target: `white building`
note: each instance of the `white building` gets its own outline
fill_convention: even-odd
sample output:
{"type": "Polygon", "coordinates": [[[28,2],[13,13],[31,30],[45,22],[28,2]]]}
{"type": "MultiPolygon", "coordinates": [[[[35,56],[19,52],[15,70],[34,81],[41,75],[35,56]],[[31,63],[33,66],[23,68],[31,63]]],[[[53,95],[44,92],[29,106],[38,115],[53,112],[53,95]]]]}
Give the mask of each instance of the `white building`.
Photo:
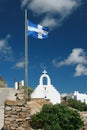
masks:
{"type": "Polygon", "coordinates": [[[69,94],[66,98],[66,100],[73,99],[77,100],[78,101],[85,102],[87,105],[87,94],[83,93],[85,94],[81,93],[78,93],[80,92],[76,91],[72,94],[69,94]]]}
{"type": "MultiPolygon", "coordinates": [[[[19,84],[19,82],[15,82],[14,84],[14,88],[17,90],[18,90],[19,84]]],[[[21,80],[20,82],[23,87],[24,85],[24,80],[21,80]]]]}
{"type": "Polygon", "coordinates": [[[39,84],[31,95],[31,98],[38,98],[49,99],[51,103],[55,104],[60,103],[61,103],[61,99],[60,94],[51,83],[51,80],[46,71],[47,70],[44,70],[42,75],[41,76],[39,80],[39,84]],[[48,84],[44,84],[44,77],[46,79],[47,83],[48,84]]]}

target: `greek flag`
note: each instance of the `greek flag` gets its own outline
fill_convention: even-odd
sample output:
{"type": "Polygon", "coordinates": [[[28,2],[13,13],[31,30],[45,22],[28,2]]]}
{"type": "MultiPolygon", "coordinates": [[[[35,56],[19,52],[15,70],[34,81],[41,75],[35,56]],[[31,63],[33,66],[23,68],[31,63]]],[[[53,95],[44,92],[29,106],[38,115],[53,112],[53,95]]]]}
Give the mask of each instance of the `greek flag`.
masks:
{"type": "Polygon", "coordinates": [[[44,39],[48,38],[48,27],[42,26],[38,24],[37,25],[29,21],[28,22],[28,35],[38,39],[44,39]]]}

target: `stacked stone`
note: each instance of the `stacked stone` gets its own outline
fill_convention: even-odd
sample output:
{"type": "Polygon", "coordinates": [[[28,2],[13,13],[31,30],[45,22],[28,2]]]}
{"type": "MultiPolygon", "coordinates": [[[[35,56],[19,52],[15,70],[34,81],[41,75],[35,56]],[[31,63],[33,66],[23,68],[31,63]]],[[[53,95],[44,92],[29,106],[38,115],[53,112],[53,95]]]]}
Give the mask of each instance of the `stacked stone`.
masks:
{"type": "Polygon", "coordinates": [[[28,130],[26,129],[30,127],[26,126],[28,125],[27,122],[27,117],[26,119],[27,114],[26,113],[27,111],[26,102],[22,101],[21,102],[19,101],[13,101],[7,100],[5,103],[5,111],[4,116],[5,114],[4,121],[4,130],[28,130]]]}
{"type": "Polygon", "coordinates": [[[25,91],[22,87],[21,83],[19,83],[19,88],[16,95],[16,101],[9,100],[5,101],[4,114],[4,130],[30,130],[29,124],[28,122],[30,118],[29,112],[29,108],[27,106],[27,100],[25,98],[25,91]]]}
{"type": "Polygon", "coordinates": [[[18,83],[18,88],[16,96],[16,100],[20,100],[25,101],[26,100],[25,97],[25,90],[24,90],[21,82],[18,83]]]}
{"type": "Polygon", "coordinates": [[[23,101],[27,100],[25,98],[25,90],[24,89],[20,89],[19,91],[18,89],[16,96],[16,100],[23,101]]]}

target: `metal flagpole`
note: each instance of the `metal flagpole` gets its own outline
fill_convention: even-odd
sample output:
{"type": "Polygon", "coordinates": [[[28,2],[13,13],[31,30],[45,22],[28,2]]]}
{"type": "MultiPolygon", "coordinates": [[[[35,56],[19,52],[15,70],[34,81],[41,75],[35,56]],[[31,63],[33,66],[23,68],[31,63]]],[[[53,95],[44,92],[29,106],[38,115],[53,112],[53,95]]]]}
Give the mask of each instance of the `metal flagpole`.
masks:
{"type": "MultiPolygon", "coordinates": [[[[27,9],[25,9],[25,87],[28,87],[28,29],[27,16],[27,9]]],[[[28,98],[28,89],[26,89],[26,98],[28,98]]]]}

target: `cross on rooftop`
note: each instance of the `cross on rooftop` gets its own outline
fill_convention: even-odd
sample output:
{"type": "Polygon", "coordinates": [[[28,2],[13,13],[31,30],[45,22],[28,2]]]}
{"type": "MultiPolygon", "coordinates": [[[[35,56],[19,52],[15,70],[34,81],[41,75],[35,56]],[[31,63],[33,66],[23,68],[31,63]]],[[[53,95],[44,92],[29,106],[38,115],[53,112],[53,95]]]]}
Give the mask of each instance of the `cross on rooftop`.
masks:
{"type": "Polygon", "coordinates": [[[45,70],[44,69],[43,74],[47,74],[47,71],[45,70]]]}

